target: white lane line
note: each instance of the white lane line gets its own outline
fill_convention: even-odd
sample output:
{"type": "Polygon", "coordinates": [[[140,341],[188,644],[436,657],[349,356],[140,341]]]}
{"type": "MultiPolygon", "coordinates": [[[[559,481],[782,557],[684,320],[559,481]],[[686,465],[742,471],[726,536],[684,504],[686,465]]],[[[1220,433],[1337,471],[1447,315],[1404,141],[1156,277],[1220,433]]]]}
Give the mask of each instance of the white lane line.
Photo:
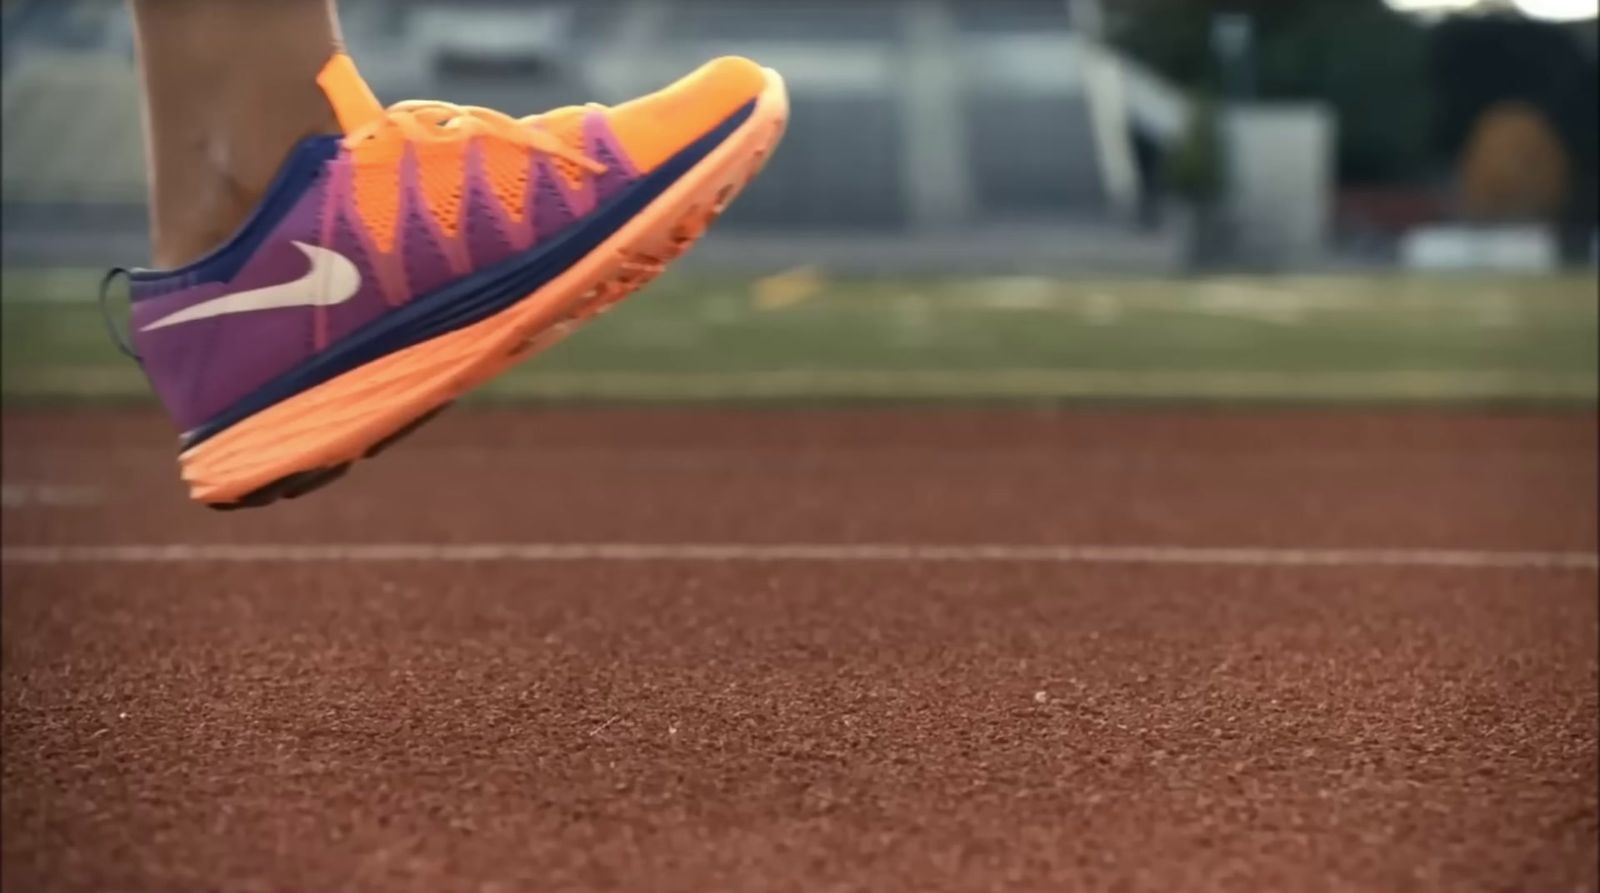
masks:
{"type": "Polygon", "coordinates": [[[103,501],[101,491],[93,486],[65,485],[25,481],[21,482],[6,481],[0,484],[0,508],[13,509],[32,507],[90,507],[103,501]]]}
{"type": "Polygon", "coordinates": [[[380,543],[376,544],[228,544],[9,546],[0,549],[0,560],[7,564],[66,565],[97,563],[168,564],[215,562],[365,563],[372,562],[552,562],[589,560],[750,562],[769,561],[868,562],[876,561],[1170,565],[1409,567],[1566,569],[1600,569],[1600,556],[1595,553],[1418,549],[1360,549],[1075,545],[930,545],[926,544],[556,543],[380,543]]]}
{"type": "MultiPolygon", "coordinates": [[[[1480,369],[1299,372],[1291,374],[1253,370],[1154,370],[1128,371],[1015,367],[957,372],[923,369],[752,370],[737,372],[632,372],[618,371],[552,372],[497,380],[486,392],[502,398],[670,400],[731,398],[862,397],[945,398],[956,397],[1061,398],[1078,397],[1268,399],[1478,400],[1506,396],[1532,396],[1592,403],[1597,397],[1593,374],[1519,373],[1480,369]]],[[[44,365],[17,372],[8,385],[8,397],[144,397],[149,393],[145,378],[123,366],[44,365]]]]}

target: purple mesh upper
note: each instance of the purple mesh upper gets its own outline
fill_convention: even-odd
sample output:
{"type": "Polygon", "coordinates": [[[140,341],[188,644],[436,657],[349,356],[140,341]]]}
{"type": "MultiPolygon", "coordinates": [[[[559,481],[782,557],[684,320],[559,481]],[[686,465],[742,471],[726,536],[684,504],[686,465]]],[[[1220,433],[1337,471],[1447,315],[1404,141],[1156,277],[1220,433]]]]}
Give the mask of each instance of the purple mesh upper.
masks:
{"type": "Polygon", "coordinates": [[[361,220],[349,188],[349,155],[341,149],[270,232],[227,282],[195,282],[187,270],[160,277],[141,276],[133,283],[132,334],[134,346],[159,397],[182,429],[193,428],[394,308],[551,238],[639,177],[600,114],[591,112],[583,127],[589,153],[609,166],[606,174],[588,179],[583,188],[574,190],[546,162],[531,155],[522,221],[513,220],[494,196],[478,152],[469,147],[456,233],[448,237],[425,209],[411,152],[395,170],[395,186],[400,192],[400,224],[392,250],[379,251],[361,220]],[[177,311],[228,294],[287,283],[304,277],[310,266],[295,241],[331,249],[351,260],[361,277],[360,286],[351,299],[329,307],[292,307],[235,313],[143,331],[145,327],[177,311]]]}

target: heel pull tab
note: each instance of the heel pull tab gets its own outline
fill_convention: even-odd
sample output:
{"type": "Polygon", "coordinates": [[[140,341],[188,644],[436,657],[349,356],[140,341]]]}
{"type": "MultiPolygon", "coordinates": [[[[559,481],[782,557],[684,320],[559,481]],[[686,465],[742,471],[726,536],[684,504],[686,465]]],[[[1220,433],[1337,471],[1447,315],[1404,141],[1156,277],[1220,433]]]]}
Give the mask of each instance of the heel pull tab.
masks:
{"type": "Polygon", "coordinates": [[[109,335],[121,352],[142,365],[142,358],[132,349],[129,339],[125,338],[112,319],[108,307],[108,290],[111,284],[118,275],[129,277],[129,272],[126,268],[113,267],[100,282],[98,303],[102,318],[109,335]]]}
{"type": "Polygon", "coordinates": [[[319,73],[316,80],[333,110],[345,134],[349,134],[383,116],[383,108],[357,70],[352,59],[346,53],[338,52],[330,58],[319,73]]]}

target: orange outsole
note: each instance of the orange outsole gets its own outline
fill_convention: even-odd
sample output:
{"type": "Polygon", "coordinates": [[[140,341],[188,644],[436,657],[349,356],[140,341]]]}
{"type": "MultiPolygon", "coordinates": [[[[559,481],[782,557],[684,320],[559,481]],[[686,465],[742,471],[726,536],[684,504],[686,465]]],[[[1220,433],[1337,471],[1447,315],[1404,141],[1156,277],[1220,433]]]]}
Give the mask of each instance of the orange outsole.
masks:
{"type": "Polygon", "coordinates": [[[781,76],[768,69],[767,84],[749,118],[718,147],[597,248],[538,291],[489,318],[378,359],[259,412],[180,454],[179,463],[193,499],[222,508],[283,480],[312,473],[317,485],[336,476],[350,463],[371,454],[468,391],[561,340],[583,323],[651,281],[664,265],[688,249],[735,196],[759,172],[787,125],[788,100],[781,76]]]}

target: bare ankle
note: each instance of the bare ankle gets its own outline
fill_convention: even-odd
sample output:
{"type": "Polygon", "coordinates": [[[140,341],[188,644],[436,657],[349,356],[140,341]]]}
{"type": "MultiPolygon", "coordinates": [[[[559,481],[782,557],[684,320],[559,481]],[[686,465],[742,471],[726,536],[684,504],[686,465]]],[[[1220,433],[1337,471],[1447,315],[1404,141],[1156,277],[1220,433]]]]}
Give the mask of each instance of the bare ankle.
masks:
{"type": "Polygon", "coordinates": [[[153,260],[156,266],[170,268],[194,261],[221,246],[247,219],[265,195],[286,157],[297,143],[307,137],[340,132],[336,119],[320,94],[297,115],[281,115],[255,122],[246,120],[210,124],[205,134],[196,134],[182,170],[159,176],[151,194],[151,227],[153,260]],[[296,119],[303,121],[297,126],[288,123],[296,119]]]}
{"type": "Polygon", "coordinates": [[[133,0],[145,92],[153,261],[166,268],[188,263],[219,247],[251,214],[294,145],[307,136],[340,132],[336,117],[316,83],[316,74],[340,45],[331,0],[218,3],[213,0],[133,0]]]}

